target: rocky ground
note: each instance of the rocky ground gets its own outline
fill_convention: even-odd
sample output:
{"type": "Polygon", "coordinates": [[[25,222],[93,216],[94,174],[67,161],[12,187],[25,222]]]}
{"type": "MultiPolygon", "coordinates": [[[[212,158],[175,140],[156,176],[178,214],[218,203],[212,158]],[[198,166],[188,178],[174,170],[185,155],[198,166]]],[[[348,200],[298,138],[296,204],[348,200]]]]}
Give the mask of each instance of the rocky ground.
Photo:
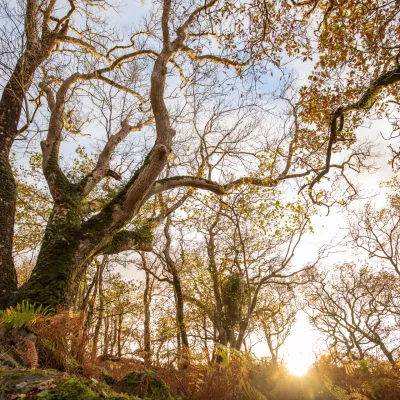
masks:
{"type": "Polygon", "coordinates": [[[121,380],[114,383],[110,377],[104,376],[102,380],[92,379],[86,379],[53,370],[31,369],[0,368],[0,400],[15,400],[20,399],[31,400],[35,399],[46,400],[96,400],[100,399],[121,400],[125,400],[129,399],[134,400],[144,399],[151,400],[174,400],[170,394],[168,388],[164,382],[152,371],[134,372],[128,374],[121,380]]]}

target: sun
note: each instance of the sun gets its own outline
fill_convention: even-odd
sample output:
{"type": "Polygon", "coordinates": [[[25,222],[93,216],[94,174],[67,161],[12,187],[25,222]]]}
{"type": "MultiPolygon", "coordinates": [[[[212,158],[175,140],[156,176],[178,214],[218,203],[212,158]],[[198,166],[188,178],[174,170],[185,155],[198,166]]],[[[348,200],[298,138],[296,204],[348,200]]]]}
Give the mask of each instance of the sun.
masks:
{"type": "Polygon", "coordinates": [[[300,313],[294,325],[291,333],[285,344],[284,354],[285,353],[284,359],[286,367],[289,373],[296,376],[302,376],[306,375],[309,369],[315,360],[315,349],[318,338],[316,332],[312,330],[307,318],[305,314],[300,313]]]}
{"type": "MultiPolygon", "coordinates": [[[[317,343],[321,337],[316,331],[312,329],[307,316],[304,312],[300,311],[289,335],[281,349],[280,355],[280,359],[286,367],[287,370],[291,375],[300,377],[306,375],[312,365],[316,360],[316,353],[318,353],[317,343]]],[[[270,357],[270,353],[267,344],[264,342],[258,342],[253,348],[254,354],[258,357],[270,357]]]]}
{"type": "Polygon", "coordinates": [[[310,354],[305,354],[301,352],[297,353],[292,353],[288,358],[286,363],[286,367],[288,371],[291,375],[298,376],[298,377],[305,376],[309,370],[310,366],[312,365],[314,360],[310,354]]]}

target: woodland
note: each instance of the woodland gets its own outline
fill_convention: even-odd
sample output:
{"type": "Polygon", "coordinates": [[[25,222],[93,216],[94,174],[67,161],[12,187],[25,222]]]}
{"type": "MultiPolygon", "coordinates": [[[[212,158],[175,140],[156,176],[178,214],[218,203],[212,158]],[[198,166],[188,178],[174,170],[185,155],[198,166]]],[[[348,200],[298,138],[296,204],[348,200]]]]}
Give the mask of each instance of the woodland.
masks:
{"type": "Polygon", "coordinates": [[[109,399],[209,400],[400,399],[400,57],[400,0],[128,0],[0,0],[0,399],[88,400],[109,399]],[[310,331],[318,336],[311,366],[288,349],[288,341],[296,340],[299,348],[310,331]],[[298,330],[300,318],[306,319],[308,330],[298,330]],[[305,371],[297,375],[290,367],[293,363],[305,371]]]}

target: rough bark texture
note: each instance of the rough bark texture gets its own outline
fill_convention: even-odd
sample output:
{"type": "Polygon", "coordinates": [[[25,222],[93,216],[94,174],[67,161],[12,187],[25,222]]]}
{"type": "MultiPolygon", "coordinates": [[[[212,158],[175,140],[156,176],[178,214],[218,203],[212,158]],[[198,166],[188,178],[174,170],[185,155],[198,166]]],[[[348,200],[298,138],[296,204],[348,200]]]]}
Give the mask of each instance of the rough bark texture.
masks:
{"type": "Polygon", "coordinates": [[[25,87],[30,85],[33,75],[32,68],[29,70],[23,67],[23,57],[18,62],[12,75],[3,92],[0,102],[0,239],[0,299],[2,304],[9,293],[17,289],[17,285],[15,269],[12,256],[12,249],[14,228],[16,197],[16,186],[12,171],[9,157],[12,145],[17,134],[17,130],[23,104],[25,87]],[[25,85],[20,84],[27,80],[25,85]]]}
{"type": "MultiPolygon", "coordinates": [[[[119,63],[126,61],[127,57],[122,56],[107,67],[84,74],[77,72],[65,79],[58,87],[57,93],[53,93],[50,83],[44,83],[42,87],[47,96],[48,105],[51,113],[47,137],[41,144],[43,153],[43,171],[55,204],[52,217],[48,224],[39,257],[31,278],[21,291],[21,298],[54,306],[67,303],[76,281],[84,272],[91,258],[100,254],[112,254],[136,248],[149,251],[149,231],[145,229],[140,232],[128,232],[122,230],[133,220],[149,197],[155,194],[156,181],[163,170],[171,153],[175,131],[172,127],[168,110],[165,103],[165,89],[168,64],[176,53],[184,52],[198,61],[209,60],[227,65],[233,65],[227,60],[212,56],[196,56],[183,44],[187,38],[187,30],[201,12],[216,3],[216,0],[196,9],[175,32],[176,36],[171,42],[170,32],[171,1],[165,0],[161,21],[163,44],[160,53],[146,50],[130,53],[129,58],[133,58],[151,54],[155,59],[150,81],[150,99],[153,116],[149,120],[134,127],[130,126],[127,121],[122,121],[121,128],[116,134],[112,135],[100,155],[95,169],[77,184],[68,181],[59,164],[59,151],[63,136],[65,111],[71,87],[85,80],[101,79],[108,84],[114,83],[103,75],[118,67],[119,63]],[[141,129],[142,125],[155,121],[156,137],[154,145],[141,166],[115,197],[97,214],[85,221],[82,212],[83,203],[91,191],[108,173],[110,157],[116,145],[132,131],[141,129]]],[[[179,182],[180,186],[184,185],[196,185],[198,178],[190,181],[179,182]]],[[[171,190],[175,183],[165,185],[157,190],[171,190]]],[[[74,39],[63,35],[63,40],[70,42],[74,39]]],[[[87,44],[84,48],[92,52],[94,48],[87,44]]],[[[114,82],[117,88],[123,91],[124,87],[114,82]]],[[[208,182],[206,187],[212,189],[212,185],[208,182]]],[[[217,189],[218,194],[224,192],[217,189]]]]}
{"type": "Polygon", "coordinates": [[[0,155],[0,238],[0,307],[4,306],[9,294],[17,289],[17,284],[16,273],[13,262],[12,253],[16,196],[15,182],[8,159],[8,154],[1,152],[0,155]]]}
{"type": "MultiPolygon", "coordinates": [[[[175,131],[171,127],[168,111],[164,99],[167,65],[173,54],[169,37],[164,37],[163,50],[156,59],[151,77],[150,98],[156,126],[157,139],[143,164],[114,199],[97,214],[86,222],[82,222],[81,213],[82,202],[89,191],[87,177],[76,185],[70,183],[59,166],[59,150],[62,139],[63,117],[67,95],[71,85],[82,79],[91,79],[90,73],[85,76],[75,73],[65,80],[55,95],[46,87],[46,91],[51,114],[47,139],[42,142],[43,158],[43,170],[55,203],[53,215],[47,226],[45,237],[32,276],[22,290],[21,297],[54,306],[67,303],[75,279],[84,269],[88,260],[95,255],[101,253],[101,249],[111,243],[115,235],[137,215],[154,183],[164,168],[168,157],[172,149],[172,142],[175,131]]],[[[165,6],[163,17],[163,31],[167,33],[170,8],[165,6]]],[[[118,243],[126,247],[126,240],[120,237],[118,243]]]]}
{"type": "MultiPolygon", "coordinates": [[[[12,257],[12,250],[14,230],[16,195],[16,186],[12,174],[9,156],[14,141],[19,133],[18,128],[25,97],[32,83],[36,70],[50,55],[56,43],[64,37],[68,29],[68,19],[64,24],[58,25],[53,32],[50,28],[50,16],[54,10],[55,2],[50,2],[43,11],[44,18],[40,21],[39,15],[39,3],[35,0],[26,0],[24,38],[21,37],[21,55],[14,66],[9,67],[14,69],[9,80],[4,88],[0,102],[0,306],[4,306],[4,299],[8,297],[9,293],[17,289],[16,273],[12,257]]],[[[22,130],[29,126],[30,121],[28,119],[22,130]]]]}
{"type": "Polygon", "coordinates": [[[79,229],[68,223],[63,219],[59,219],[56,214],[56,210],[53,210],[53,214],[48,224],[35,267],[28,282],[22,288],[20,293],[21,299],[26,299],[33,302],[54,306],[64,303],[74,282],[74,269],[76,269],[77,253],[79,249],[80,239],[80,234],[79,229]]]}

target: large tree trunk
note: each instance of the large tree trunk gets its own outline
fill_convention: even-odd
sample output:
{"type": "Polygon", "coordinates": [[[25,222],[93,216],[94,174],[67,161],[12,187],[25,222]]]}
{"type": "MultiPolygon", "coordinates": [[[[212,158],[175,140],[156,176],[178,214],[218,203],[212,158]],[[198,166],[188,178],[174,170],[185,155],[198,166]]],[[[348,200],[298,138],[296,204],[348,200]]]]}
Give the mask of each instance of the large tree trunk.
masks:
{"type": "Polygon", "coordinates": [[[80,267],[90,254],[84,254],[81,244],[82,240],[80,230],[76,226],[68,224],[64,219],[59,219],[53,215],[57,212],[53,210],[53,214],[48,224],[43,242],[38,257],[37,262],[27,283],[21,288],[20,299],[25,299],[39,304],[48,305],[53,307],[66,304],[69,298],[75,280],[75,276],[80,267]]]}
{"type": "MultiPolygon", "coordinates": [[[[17,287],[16,273],[12,255],[15,217],[15,212],[17,192],[9,158],[12,146],[18,134],[18,126],[20,122],[21,113],[26,94],[32,83],[36,70],[49,55],[55,42],[53,36],[47,36],[40,44],[32,34],[36,27],[31,26],[38,10],[36,4],[33,8],[28,6],[27,17],[25,23],[25,29],[27,34],[25,51],[17,61],[12,74],[3,91],[0,102],[0,308],[4,305],[11,292],[16,291],[17,287]]],[[[26,128],[30,122],[26,121],[26,128]]]]}
{"type": "MultiPolygon", "coordinates": [[[[121,231],[137,214],[149,196],[154,183],[165,167],[168,157],[172,150],[173,138],[176,132],[172,128],[164,98],[167,69],[167,64],[186,38],[186,34],[181,34],[174,42],[174,46],[169,42],[168,23],[163,25],[165,43],[155,62],[151,76],[150,99],[156,127],[157,137],[154,145],[141,166],[113,199],[97,214],[85,221],[80,209],[84,200],[105,175],[101,170],[102,163],[77,184],[70,182],[59,166],[59,154],[63,128],[63,119],[68,92],[72,85],[85,76],[78,73],[73,74],[63,82],[55,96],[50,87],[45,88],[51,113],[47,138],[41,142],[43,157],[43,169],[50,191],[55,203],[55,208],[47,227],[44,240],[32,276],[21,291],[21,298],[48,305],[54,306],[66,304],[76,281],[85,269],[89,260],[97,254],[110,254],[132,249],[131,243],[148,242],[149,236],[130,232],[121,231]]],[[[170,10],[166,8],[163,19],[168,20],[170,10]]],[[[103,162],[108,163],[110,159],[104,156],[103,162]]]]}
{"type": "Polygon", "coordinates": [[[11,293],[17,290],[17,279],[12,254],[16,198],[16,187],[8,157],[8,153],[0,149],[0,308],[6,305],[6,301],[11,293]]]}
{"type": "MultiPolygon", "coordinates": [[[[48,222],[45,234],[35,267],[28,282],[21,288],[20,299],[26,299],[33,302],[54,307],[60,305],[69,306],[80,277],[84,274],[93,257],[102,254],[101,250],[107,250],[107,254],[118,253],[121,249],[128,250],[126,236],[109,230],[106,223],[102,225],[100,220],[95,223],[82,223],[82,218],[79,201],[72,194],[69,198],[69,204],[56,205],[48,222]]],[[[141,233],[134,232],[126,232],[132,249],[135,244],[148,250],[148,242],[152,237],[143,239],[141,233]]],[[[68,186],[65,190],[73,190],[68,186]]]]}

